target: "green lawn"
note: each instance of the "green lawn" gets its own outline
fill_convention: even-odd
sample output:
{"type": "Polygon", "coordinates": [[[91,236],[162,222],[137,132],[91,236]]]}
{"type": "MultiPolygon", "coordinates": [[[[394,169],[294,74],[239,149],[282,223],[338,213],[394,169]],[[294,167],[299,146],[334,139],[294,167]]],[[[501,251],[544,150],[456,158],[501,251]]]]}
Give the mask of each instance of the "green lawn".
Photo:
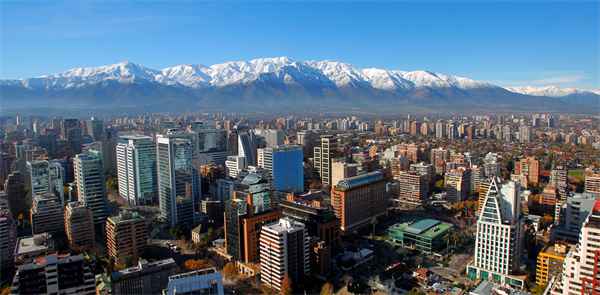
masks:
{"type": "Polygon", "coordinates": [[[583,182],[585,177],[584,174],[584,170],[582,169],[578,169],[576,170],[569,170],[568,172],[568,176],[576,179],[579,181],[583,182]]]}

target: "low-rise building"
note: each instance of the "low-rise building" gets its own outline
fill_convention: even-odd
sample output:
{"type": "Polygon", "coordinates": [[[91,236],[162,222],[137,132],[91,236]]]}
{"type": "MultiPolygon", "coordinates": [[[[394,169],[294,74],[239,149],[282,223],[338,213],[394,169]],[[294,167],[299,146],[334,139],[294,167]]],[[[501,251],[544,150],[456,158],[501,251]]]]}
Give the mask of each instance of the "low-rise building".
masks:
{"type": "Polygon", "coordinates": [[[416,222],[396,224],[388,228],[387,232],[390,242],[400,245],[404,247],[411,248],[427,254],[436,253],[448,248],[448,236],[453,226],[451,224],[432,219],[423,219],[416,222]]]}

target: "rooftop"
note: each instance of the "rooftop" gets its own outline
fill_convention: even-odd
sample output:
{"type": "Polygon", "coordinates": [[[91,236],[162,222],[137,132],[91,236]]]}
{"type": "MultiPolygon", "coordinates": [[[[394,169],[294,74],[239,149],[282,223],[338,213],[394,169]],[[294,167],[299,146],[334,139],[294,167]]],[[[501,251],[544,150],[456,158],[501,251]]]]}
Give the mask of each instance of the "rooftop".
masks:
{"type": "Polygon", "coordinates": [[[51,235],[48,233],[41,233],[30,237],[20,238],[17,243],[16,254],[20,255],[40,253],[50,250],[51,246],[50,244],[51,240],[51,235]]]}
{"type": "Polygon", "coordinates": [[[375,171],[369,173],[347,178],[340,180],[335,187],[340,190],[344,191],[349,190],[353,188],[368,184],[382,180],[383,180],[383,173],[380,171],[375,171]]]}
{"type": "Polygon", "coordinates": [[[422,236],[426,238],[433,239],[450,230],[453,226],[452,224],[443,222],[433,219],[425,219],[415,222],[411,223],[409,222],[392,225],[389,229],[394,230],[398,230],[409,233],[422,236]]]}

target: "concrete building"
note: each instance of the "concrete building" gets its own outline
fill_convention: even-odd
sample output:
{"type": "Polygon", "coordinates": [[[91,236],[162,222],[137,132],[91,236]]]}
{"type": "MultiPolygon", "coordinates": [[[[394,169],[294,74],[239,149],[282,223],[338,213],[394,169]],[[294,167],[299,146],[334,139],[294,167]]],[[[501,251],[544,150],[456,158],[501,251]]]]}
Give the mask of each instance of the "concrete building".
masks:
{"type": "Polygon", "coordinates": [[[202,124],[200,126],[192,128],[189,131],[192,135],[194,146],[194,157],[201,165],[212,164],[224,165],[226,159],[228,154],[228,144],[227,131],[223,129],[218,129],[202,124]]]}
{"type": "Polygon", "coordinates": [[[331,184],[336,185],[341,180],[347,178],[352,177],[357,175],[358,171],[359,164],[355,163],[348,163],[344,161],[338,160],[332,160],[331,167],[331,184]]]}
{"type": "Polygon", "coordinates": [[[11,288],[11,294],[77,294],[92,295],[96,293],[94,274],[82,255],[71,256],[69,255],[65,256],[53,254],[36,258],[34,262],[20,266],[17,271],[14,277],[11,288]]]}
{"type": "Polygon", "coordinates": [[[467,199],[470,189],[471,173],[470,169],[463,167],[457,167],[459,168],[452,169],[446,172],[444,176],[444,185],[446,189],[447,193],[447,197],[448,201],[455,202],[459,202],[467,199]]]}
{"type": "Polygon", "coordinates": [[[44,256],[56,251],[54,240],[51,234],[46,232],[41,234],[36,234],[32,236],[28,237],[24,237],[18,238],[15,249],[15,254],[14,261],[15,265],[20,265],[33,262],[35,258],[40,256],[44,256]]]}
{"type": "Polygon", "coordinates": [[[590,170],[586,171],[585,180],[584,186],[585,192],[595,194],[596,196],[600,196],[600,171],[588,171],[590,170]]]}
{"type": "Polygon", "coordinates": [[[64,232],[64,209],[59,201],[54,194],[48,193],[41,195],[35,195],[32,203],[32,207],[30,213],[30,221],[32,229],[32,234],[38,234],[47,232],[49,233],[56,234],[64,232]]]}
{"type": "Polygon", "coordinates": [[[513,182],[509,182],[500,186],[493,177],[477,222],[477,228],[474,261],[467,266],[467,276],[473,280],[479,279],[486,280],[519,288],[525,288],[525,276],[518,276],[522,246],[522,220],[519,195],[519,185],[513,182]]]}
{"type": "Polygon", "coordinates": [[[65,208],[65,216],[64,224],[66,236],[71,249],[80,250],[90,250],[94,248],[95,231],[93,221],[93,213],[91,209],[86,207],[80,202],[69,202],[65,208]]]}
{"type": "Polygon", "coordinates": [[[537,257],[536,274],[536,284],[539,286],[546,286],[551,278],[555,277],[561,274],[562,270],[563,262],[569,248],[566,244],[558,244],[549,245],[547,246],[539,252],[537,257]]]}
{"type": "Polygon", "coordinates": [[[158,189],[157,178],[157,170],[156,147],[151,137],[139,135],[130,135],[126,136],[121,136],[116,146],[116,157],[118,184],[119,195],[131,205],[145,205],[154,203],[157,198],[158,189]]]}
{"type": "Polygon", "coordinates": [[[242,156],[228,156],[226,162],[225,160],[226,174],[228,177],[235,178],[239,175],[241,171],[247,168],[246,158],[242,156]]]}
{"type": "Polygon", "coordinates": [[[177,265],[173,258],[163,259],[151,262],[141,259],[136,266],[116,271],[111,274],[111,287],[112,295],[136,294],[160,294],[168,285],[169,277],[177,273],[177,265]]]}
{"type": "Polygon", "coordinates": [[[410,206],[412,207],[425,205],[429,197],[429,178],[425,175],[421,174],[416,171],[402,171],[396,179],[398,182],[398,189],[393,200],[396,206],[410,206]]]}
{"type": "Polygon", "coordinates": [[[515,174],[520,175],[526,176],[527,180],[528,186],[530,185],[537,186],[539,182],[539,175],[540,171],[539,162],[535,157],[527,157],[515,162],[515,174]]]}
{"type": "Polygon", "coordinates": [[[557,283],[552,290],[552,294],[574,295],[585,294],[595,294],[600,293],[600,273],[599,269],[600,257],[600,239],[597,238],[600,236],[600,201],[596,200],[591,212],[586,218],[582,226],[577,247],[572,248],[566,256],[564,260],[562,276],[557,279],[557,283]]]}
{"type": "Polygon", "coordinates": [[[321,180],[321,183],[325,185],[333,185],[332,180],[331,170],[332,160],[336,153],[335,152],[337,146],[335,137],[331,135],[323,135],[320,139],[320,145],[314,147],[313,164],[315,169],[321,180]]]}
{"type": "Polygon", "coordinates": [[[578,241],[582,226],[587,216],[591,213],[597,199],[594,194],[586,193],[574,193],[576,194],[569,195],[566,202],[562,206],[560,210],[560,218],[557,225],[554,229],[553,236],[556,239],[565,240],[574,243],[578,241]]]}
{"type": "Polygon", "coordinates": [[[216,295],[224,295],[224,291],[221,274],[214,268],[209,268],[200,270],[170,276],[167,286],[162,293],[164,295],[191,294],[216,295]]]}
{"type": "Polygon", "coordinates": [[[340,227],[342,231],[347,232],[368,224],[376,218],[385,214],[388,206],[388,198],[385,191],[385,181],[382,172],[376,171],[348,178],[342,180],[332,187],[331,194],[331,202],[336,216],[340,221],[340,227]]]}
{"type": "Polygon", "coordinates": [[[260,257],[261,283],[277,291],[280,291],[285,277],[288,276],[291,281],[297,284],[302,283],[310,272],[309,243],[309,238],[305,228],[304,224],[287,218],[282,218],[276,223],[263,226],[260,235],[260,257]]]}
{"type": "Polygon", "coordinates": [[[238,156],[245,157],[247,165],[256,166],[257,164],[257,156],[258,140],[255,134],[251,131],[238,134],[238,156]]]}
{"type": "Polygon", "coordinates": [[[106,227],[107,253],[110,258],[114,259],[115,262],[127,265],[136,262],[147,244],[148,236],[145,218],[135,212],[122,211],[119,215],[108,217],[106,227]]]}
{"type": "Polygon", "coordinates": [[[105,177],[101,153],[95,150],[91,150],[86,153],[76,155],[74,162],[75,179],[77,186],[78,200],[93,211],[94,225],[103,225],[108,215],[107,198],[105,184],[105,177]]]}

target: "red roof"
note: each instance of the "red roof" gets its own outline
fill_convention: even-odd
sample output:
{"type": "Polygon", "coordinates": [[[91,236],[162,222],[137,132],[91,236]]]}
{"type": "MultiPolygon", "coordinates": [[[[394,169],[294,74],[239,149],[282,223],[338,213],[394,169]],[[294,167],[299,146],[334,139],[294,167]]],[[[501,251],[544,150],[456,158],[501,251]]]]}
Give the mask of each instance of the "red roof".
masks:
{"type": "Polygon", "coordinates": [[[593,210],[595,212],[596,212],[600,213],[600,200],[596,200],[593,210]]]}

